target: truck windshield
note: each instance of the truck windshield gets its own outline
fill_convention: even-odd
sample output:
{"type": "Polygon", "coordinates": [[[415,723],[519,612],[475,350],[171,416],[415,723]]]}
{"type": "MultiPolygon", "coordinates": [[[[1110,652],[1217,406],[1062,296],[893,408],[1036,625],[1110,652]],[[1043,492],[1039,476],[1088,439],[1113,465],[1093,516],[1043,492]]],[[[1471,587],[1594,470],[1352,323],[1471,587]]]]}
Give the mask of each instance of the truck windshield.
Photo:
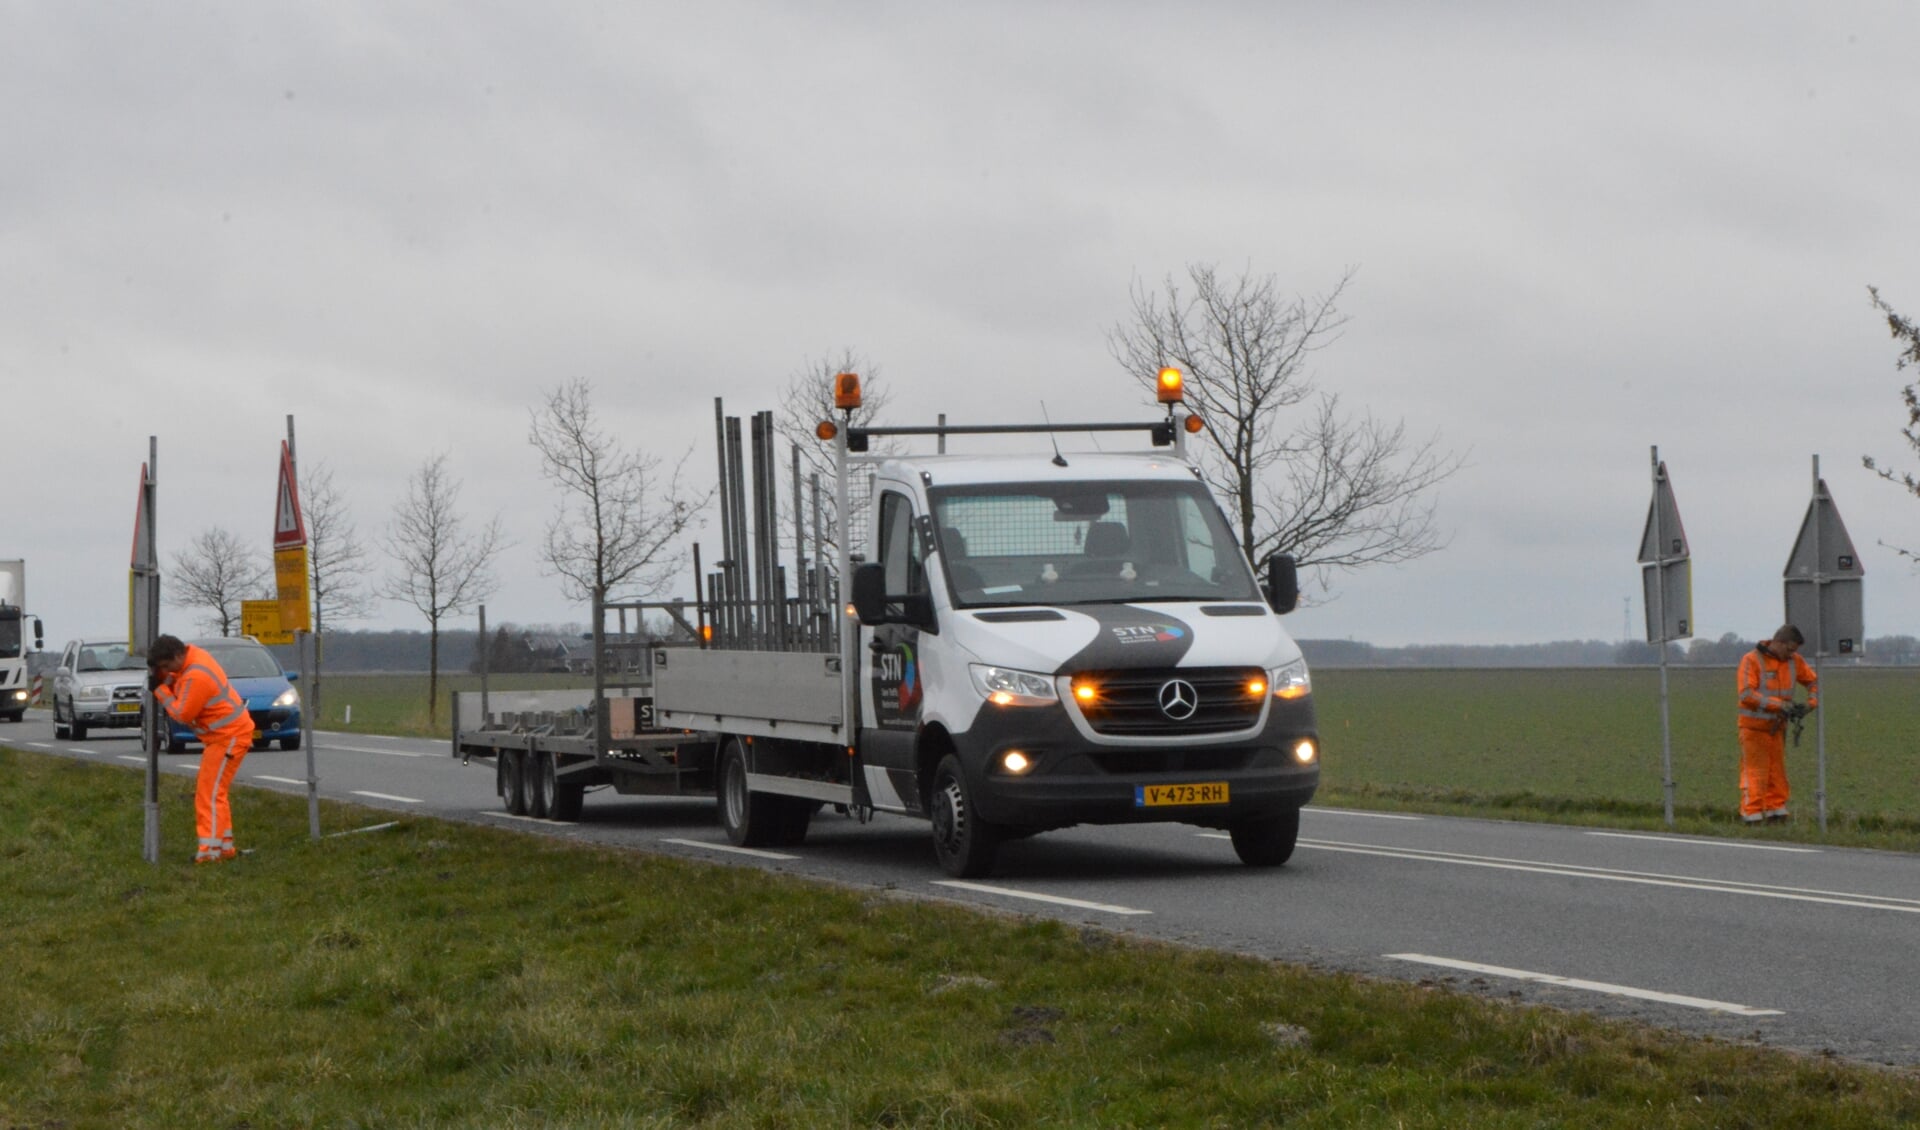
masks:
{"type": "Polygon", "coordinates": [[[23,636],[22,622],[17,613],[7,610],[0,613],[0,658],[18,658],[22,653],[23,636]]]}
{"type": "Polygon", "coordinates": [[[1077,483],[999,484],[937,488],[929,493],[937,540],[955,603],[959,607],[1199,600],[1261,600],[1259,590],[1220,510],[1200,483],[1171,481],[1096,481],[1077,483]]]}

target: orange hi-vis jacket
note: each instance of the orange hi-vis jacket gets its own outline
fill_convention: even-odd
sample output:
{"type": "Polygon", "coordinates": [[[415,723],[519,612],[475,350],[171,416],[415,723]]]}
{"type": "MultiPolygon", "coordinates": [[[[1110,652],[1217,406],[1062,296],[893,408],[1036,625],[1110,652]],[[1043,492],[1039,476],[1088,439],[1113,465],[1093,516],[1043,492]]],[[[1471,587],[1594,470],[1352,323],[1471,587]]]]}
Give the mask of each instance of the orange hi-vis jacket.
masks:
{"type": "Polygon", "coordinates": [[[242,697],[234,690],[216,661],[204,649],[187,644],[183,669],[170,681],[155,689],[155,697],[170,716],[195,732],[204,744],[215,736],[250,739],[255,727],[242,697]]]}
{"type": "Polygon", "coordinates": [[[1738,669],[1738,727],[1744,730],[1777,730],[1784,722],[1783,710],[1792,702],[1795,682],[1808,686],[1808,706],[1818,706],[1818,676],[1809,664],[1797,654],[1788,659],[1777,658],[1761,644],[1743,656],[1738,669]]]}

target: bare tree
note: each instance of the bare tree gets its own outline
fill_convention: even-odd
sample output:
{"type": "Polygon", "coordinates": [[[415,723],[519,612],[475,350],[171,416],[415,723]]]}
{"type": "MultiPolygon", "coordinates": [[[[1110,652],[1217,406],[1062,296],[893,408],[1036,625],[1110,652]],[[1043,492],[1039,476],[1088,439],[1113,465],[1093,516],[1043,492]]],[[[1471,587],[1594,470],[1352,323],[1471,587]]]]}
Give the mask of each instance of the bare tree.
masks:
{"type": "Polygon", "coordinates": [[[481,602],[494,590],[491,562],[506,543],[497,514],[479,533],[469,533],[457,509],[460,484],[447,473],[445,454],[426,459],[410,480],[406,497],[396,505],[391,523],[382,540],[382,548],[399,569],[381,585],[380,595],[409,604],[428,619],[430,641],[429,716],[437,715],[437,684],[440,626],[443,618],[481,602]]]}
{"type": "Polygon", "coordinates": [[[303,476],[302,503],[309,542],[309,564],[315,667],[307,706],[317,721],[320,710],[324,630],[328,622],[357,620],[372,614],[373,600],[365,582],[366,552],[346,507],[346,502],[334,484],[332,469],[323,462],[315,462],[303,476]]]}
{"type": "Polygon", "coordinates": [[[708,496],[692,494],[681,482],[687,455],[683,455],[662,484],[661,459],[626,447],[596,424],[590,381],[579,378],[550,392],[541,408],[532,411],[528,440],[541,455],[543,474],[564,492],[557,514],[548,525],[541,558],[563,582],[563,590],[570,599],[605,601],[612,592],[642,598],[656,595],[671,582],[681,563],[672,553],[681,534],[695,522],[708,496]]]}
{"type": "Polygon", "coordinates": [[[181,607],[207,610],[195,622],[224,636],[234,635],[241,620],[241,601],[271,597],[271,570],[259,554],[223,528],[213,526],[199,533],[185,549],[176,553],[168,588],[168,602],[181,607]]]}
{"type": "Polygon", "coordinates": [[[1351,273],[1325,294],[1311,299],[1283,295],[1273,276],[1222,279],[1211,265],[1189,265],[1185,283],[1169,275],[1161,289],[1132,288],[1132,322],[1116,326],[1109,335],[1110,352],[1145,388],[1154,389],[1163,366],[1182,369],[1187,403],[1202,418],[1214,443],[1200,445],[1196,457],[1210,485],[1228,502],[1244,551],[1256,564],[1282,552],[1317,572],[1324,590],[1329,572],[1411,560],[1443,547],[1429,491],[1460,468],[1463,457],[1441,450],[1436,439],[1412,440],[1401,423],[1388,423],[1364,413],[1356,419],[1342,414],[1338,396],[1317,393],[1306,368],[1312,354],[1332,343],[1347,320],[1338,307],[1351,273]],[[1291,428],[1282,425],[1283,410],[1314,401],[1291,428]]]}
{"type": "MultiPolygon", "coordinates": [[[[882,420],[891,396],[878,365],[850,347],[803,362],[789,377],[774,418],[775,428],[800,455],[802,477],[810,482],[817,475],[820,481],[821,546],[838,547],[839,524],[832,482],[835,472],[832,445],[819,439],[815,430],[820,422],[829,420],[846,425],[845,412],[835,407],[834,388],[837,374],[854,372],[860,376],[863,406],[853,411],[850,422],[855,427],[876,425],[882,420]]],[[[791,487],[780,492],[785,529],[793,528],[791,487]]],[[[883,439],[872,444],[870,453],[879,455],[897,446],[883,439]]],[[[801,504],[810,511],[804,516],[810,526],[812,502],[811,493],[801,504]]]]}
{"type": "MultiPolygon", "coordinates": [[[[1885,317],[1891,336],[1899,344],[1900,352],[1895,362],[1896,371],[1903,371],[1911,366],[1920,365],[1920,327],[1897,312],[1882,299],[1876,287],[1868,287],[1872,304],[1885,317]]],[[[1920,453],[1920,384],[1908,383],[1900,391],[1907,410],[1907,423],[1900,431],[1908,446],[1920,453]]],[[[1881,477],[1900,486],[1911,494],[1920,496],[1920,480],[1911,472],[1896,472],[1871,456],[1863,456],[1863,465],[1881,477]]],[[[1903,556],[1920,562],[1920,553],[1895,546],[1886,546],[1903,556]]]]}

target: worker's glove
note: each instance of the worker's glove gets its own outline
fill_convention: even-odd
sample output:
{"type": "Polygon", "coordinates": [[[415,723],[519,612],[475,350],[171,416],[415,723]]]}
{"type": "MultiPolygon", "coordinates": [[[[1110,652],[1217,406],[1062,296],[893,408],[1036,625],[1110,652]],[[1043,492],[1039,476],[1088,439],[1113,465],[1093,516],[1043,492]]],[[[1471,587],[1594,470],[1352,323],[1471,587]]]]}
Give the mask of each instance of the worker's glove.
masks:
{"type": "Polygon", "coordinates": [[[1788,705],[1783,712],[1784,716],[1790,721],[1798,721],[1806,716],[1812,708],[1804,704],[1794,703],[1788,705]]]}

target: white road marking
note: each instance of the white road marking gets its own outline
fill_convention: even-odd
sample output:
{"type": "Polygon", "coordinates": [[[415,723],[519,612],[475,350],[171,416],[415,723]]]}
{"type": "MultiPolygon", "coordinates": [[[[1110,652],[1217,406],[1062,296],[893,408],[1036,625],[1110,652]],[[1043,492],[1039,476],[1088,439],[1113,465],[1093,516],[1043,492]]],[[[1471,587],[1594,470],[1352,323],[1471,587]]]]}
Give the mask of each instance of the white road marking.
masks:
{"type": "Polygon", "coordinates": [[[369,791],[353,790],[350,794],[371,798],[411,804],[424,803],[418,798],[412,798],[369,791]]]}
{"type": "Polygon", "coordinates": [[[1750,1017],[1785,1015],[1782,1011],[1613,984],[1419,954],[1405,953],[1383,955],[1387,958],[1494,976],[1538,982],[1576,989],[1750,1017]]]}
{"type": "Polygon", "coordinates": [[[1920,900],[1865,894],[1790,887],[1772,887],[1735,881],[1639,872],[1429,851],[1422,849],[1397,849],[1374,845],[1300,839],[1301,846],[1337,852],[1619,882],[1858,908],[1920,914],[1920,900]]]}
{"type": "Polygon", "coordinates": [[[674,838],[665,838],[661,842],[702,849],[776,860],[798,860],[799,856],[740,847],[734,845],[674,838]]]}
{"type": "Polygon", "coordinates": [[[390,749],[379,749],[354,746],[341,745],[329,743],[317,747],[328,752],[357,752],[387,756],[396,756],[410,758],[426,757],[430,755],[419,752],[390,749]]]}
{"type": "Polygon", "coordinates": [[[49,743],[35,742],[26,742],[25,744],[31,747],[42,749],[52,748],[49,743]]]}
{"type": "Polygon", "coordinates": [[[511,820],[536,823],[546,826],[552,826],[555,822],[527,815],[514,814],[495,809],[482,809],[477,812],[481,815],[511,820]]]}
{"type": "Polygon", "coordinates": [[[250,779],[300,786],[308,784],[304,779],[295,779],[261,774],[257,774],[250,779]]]}
{"type": "Polygon", "coordinates": [[[1817,848],[1751,843],[1704,837],[1692,838],[1626,833],[1591,831],[1584,834],[1601,837],[1631,839],[1704,846],[1724,847],[1781,852],[1818,854],[1822,850],[1817,848]]]}
{"type": "MultiPolygon", "coordinates": [[[[148,759],[144,757],[132,755],[121,754],[117,755],[118,759],[144,764],[148,759]]],[[[80,752],[93,752],[81,750],[80,752]]]]}
{"type": "Polygon", "coordinates": [[[315,736],[321,736],[373,740],[389,742],[394,742],[426,739],[414,739],[378,734],[314,730],[315,736]]]}
{"type": "Polygon", "coordinates": [[[1007,888],[956,880],[933,881],[934,885],[951,887],[1006,897],[1030,900],[1094,911],[1124,915],[1151,915],[1153,911],[1023,891],[1007,888]]]}
{"type": "Polygon", "coordinates": [[[1303,811],[1321,814],[1410,821],[1421,821],[1425,817],[1418,815],[1341,809],[1310,806],[1303,809],[1303,811]]]}

